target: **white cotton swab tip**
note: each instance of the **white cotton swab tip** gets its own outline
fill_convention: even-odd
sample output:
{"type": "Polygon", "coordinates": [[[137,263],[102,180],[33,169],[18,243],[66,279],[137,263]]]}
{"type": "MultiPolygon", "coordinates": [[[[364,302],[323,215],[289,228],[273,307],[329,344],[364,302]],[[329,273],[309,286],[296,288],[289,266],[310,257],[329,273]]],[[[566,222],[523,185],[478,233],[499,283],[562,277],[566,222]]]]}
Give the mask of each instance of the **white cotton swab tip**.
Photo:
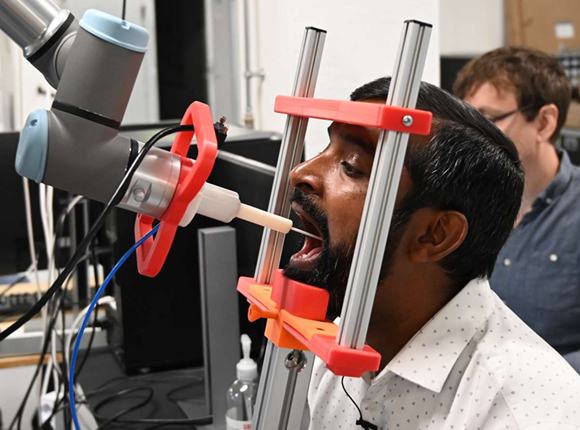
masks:
{"type": "Polygon", "coordinates": [[[308,236],[321,241],[323,239],[313,234],[299,229],[294,227],[292,227],[291,230],[306,236],[308,236]]]}

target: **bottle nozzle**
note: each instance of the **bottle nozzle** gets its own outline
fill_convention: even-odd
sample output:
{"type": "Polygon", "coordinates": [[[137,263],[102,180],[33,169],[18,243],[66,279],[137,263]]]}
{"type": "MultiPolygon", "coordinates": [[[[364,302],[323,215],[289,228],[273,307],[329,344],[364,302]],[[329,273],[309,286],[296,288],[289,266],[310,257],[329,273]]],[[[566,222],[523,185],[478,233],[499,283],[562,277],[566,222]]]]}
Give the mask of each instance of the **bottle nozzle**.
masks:
{"type": "Polygon", "coordinates": [[[243,358],[238,362],[237,367],[237,373],[238,379],[246,381],[255,379],[258,375],[256,362],[250,358],[251,340],[247,334],[241,334],[241,341],[243,353],[243,358]]]}
{"type": "Polygon", "coordinates": [[[251,344],[251,340],[249,336],[247,334],[243,334],[241,337],[242,348],[243,352],[243,358],[245,359],[249,359],[250,357],[251,344]]]}

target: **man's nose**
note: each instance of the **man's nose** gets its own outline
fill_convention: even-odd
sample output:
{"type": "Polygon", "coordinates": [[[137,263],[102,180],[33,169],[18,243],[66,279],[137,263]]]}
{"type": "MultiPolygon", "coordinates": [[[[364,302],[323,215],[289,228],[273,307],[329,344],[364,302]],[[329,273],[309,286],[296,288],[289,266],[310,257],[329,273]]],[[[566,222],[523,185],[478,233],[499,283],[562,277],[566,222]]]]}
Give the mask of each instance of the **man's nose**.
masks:
{"type": "Polygon", "coordinates": [[[290,175],[290,181],[293,187],[302,191],[307,194],[316,194],[321,195],[323,188],[322,174],[323,174],[319,155],[298,165],[293,169],[290,175]]]}

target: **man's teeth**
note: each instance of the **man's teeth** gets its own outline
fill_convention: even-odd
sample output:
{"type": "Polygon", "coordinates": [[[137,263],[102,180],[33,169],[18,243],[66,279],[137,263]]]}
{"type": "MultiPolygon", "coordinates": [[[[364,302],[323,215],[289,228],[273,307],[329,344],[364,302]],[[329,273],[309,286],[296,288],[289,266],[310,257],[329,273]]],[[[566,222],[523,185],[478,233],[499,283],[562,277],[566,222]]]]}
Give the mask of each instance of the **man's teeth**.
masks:
{"type": "Polygon", "coordinates": [[[317,247],[312,249],[307,253],[303,254],[298,257],[299,258],[307,258],[312,256],[316,254],[317,253],[319,253],[321,248],[319,247],[317,247]]]}

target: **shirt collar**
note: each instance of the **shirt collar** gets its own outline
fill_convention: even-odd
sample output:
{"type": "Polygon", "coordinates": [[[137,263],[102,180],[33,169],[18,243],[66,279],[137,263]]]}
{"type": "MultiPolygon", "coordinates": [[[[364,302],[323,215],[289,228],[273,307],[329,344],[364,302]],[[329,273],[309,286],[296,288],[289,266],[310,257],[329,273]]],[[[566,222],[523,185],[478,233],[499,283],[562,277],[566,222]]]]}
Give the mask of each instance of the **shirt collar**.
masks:
{"type": "Polygon", "coordinates": [[[540,194],[537,199],[543,202],[549,203],[558,197],[563,194],[571,180],[573,168],[567,152],[564,151],[560,153],[560,167],[558,172],[554,179],[550,183],[540,194]]]}
{"type": "Polygon", "coordinates": [[[470,282],[430,320],[424,326],[390,362],[375,379],[373,383],[380,381],[390,372],[434,392],[440,392],[456,361],[464,349],[480,327],[488,318],[493,311],[494,305],[491,290],[487,279],[475,279],[470,282]]]}

